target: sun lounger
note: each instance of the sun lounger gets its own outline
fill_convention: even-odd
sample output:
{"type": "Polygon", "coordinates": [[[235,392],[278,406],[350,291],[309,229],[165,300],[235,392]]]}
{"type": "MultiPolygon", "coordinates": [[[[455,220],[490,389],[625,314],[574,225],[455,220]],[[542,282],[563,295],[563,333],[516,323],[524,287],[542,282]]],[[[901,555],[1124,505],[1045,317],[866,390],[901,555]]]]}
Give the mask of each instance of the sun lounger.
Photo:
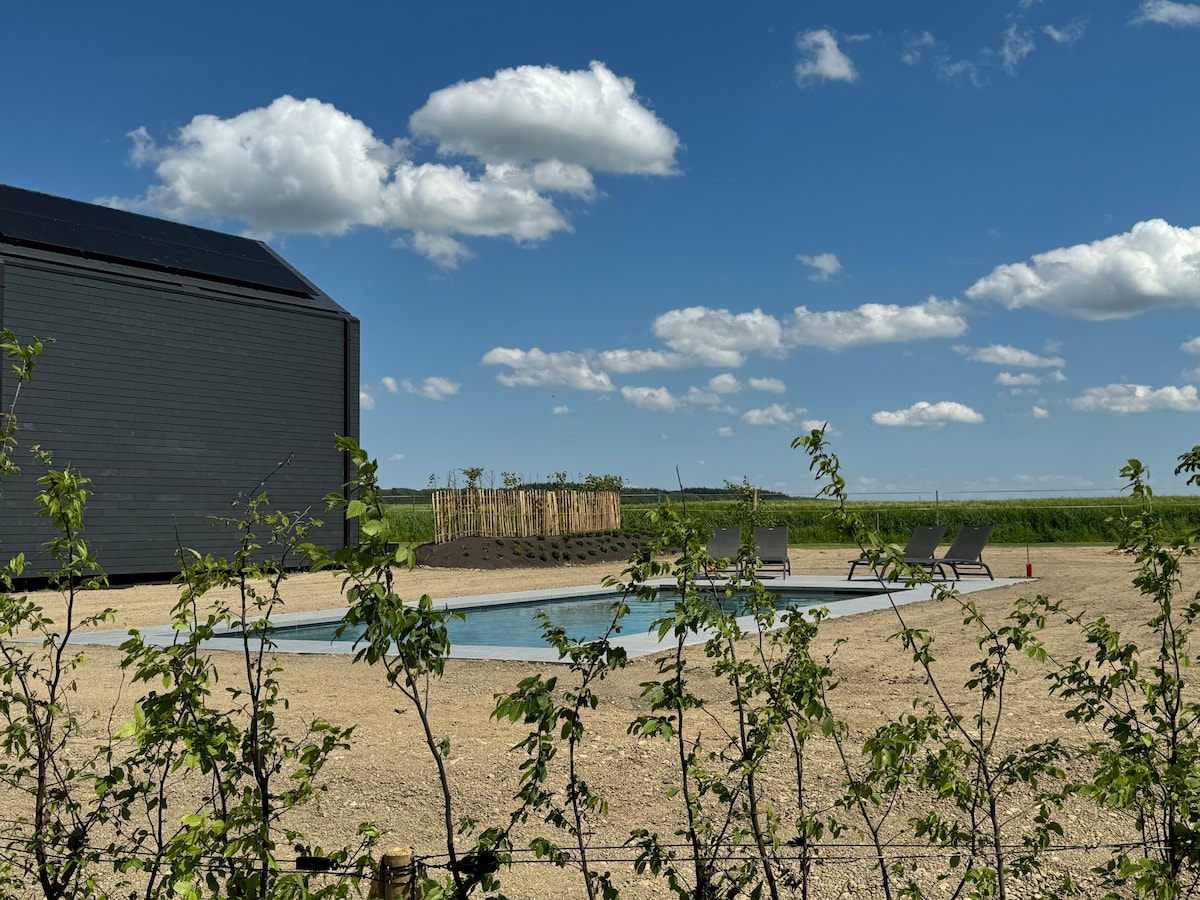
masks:
{"type": "Polygon", "coordinates": [[[706,546],[707,553],[716,560],[725,559],[730,560],[730,565],[726,568],[718,570],[722,573],[734,572],[737,568],[737,559],[739,555],[742,540],[740,527],[715,529],[706,546]]]}
{"type": "Polygon", "coordinates": [[[788,554],[788,530],[786,526],[754,528],[753,534],[756,547],[756,554],[761,564],[760,570],[779,570],[780,574],[791,575],[790,561],[788,554]]]}
{"type": "MultiPolygon", "coordinates": [[[[946,531],[946,526],[936,525],[934,526],[919,526],[914,529],[903,551],[903,562],[909,565],[932,566],[936,558],[935,552],[946,531]]],[[[865,556],[849,561],[851,567],[846,580],[852,580],[856,568],[861,565],[872,565],[869,557],[865,556]]],[[[873,567],[871,576],[879,578],[879,570],[873,567]]],[[[880,562],[885,562],[885,557],[881,556],[880,562]]]]}
{"type": "Polygon", "coordinates": [[[951,546],[944,555],[934,560],[928,567],[932,573],[937,571],[945,579],[945,567],[949,566],[956,580],[964,574],[985,574],[994,581],[994,576],[989,566],[982,561],[981,554],[990,539],[995,527],[994,525],[965,527],[960,530],[951,546]],[[966,573],[959,570],[966,569],[966,573]]]}

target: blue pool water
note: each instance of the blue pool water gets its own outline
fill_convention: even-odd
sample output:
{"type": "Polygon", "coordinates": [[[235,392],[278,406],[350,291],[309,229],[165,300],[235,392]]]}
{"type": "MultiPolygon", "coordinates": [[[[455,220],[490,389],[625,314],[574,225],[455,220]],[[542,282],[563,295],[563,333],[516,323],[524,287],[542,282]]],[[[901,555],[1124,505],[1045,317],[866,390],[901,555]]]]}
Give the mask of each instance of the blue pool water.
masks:
{"type": "MultiPolygon", "coordinates": [[[[464,620],[452,619],[446,623],[451,644],[496,647],[529,647],[542,645],[542,629],[536,614],[543,612],[572,639],[593,640],[602,637],[612,621],[615,593],[549,600],[462,607],[455,611],[465,614],[464,620]]],[[[272,636],[274,640],[295,640],[322,643],[355,641],[362,632],[347,629],[340,638],[334,636],[341,620],[294,625],[276,625],[272,636]]],[[[630,612],[622,619],[622,635],[645,634],[653,622],[669,614],[675,602],[672,596],[653,601],[629,599],[630,612]]],[[[851,597],[861,597],[875,592],[858,590],[853,592],[794,588],[781,594],[776,608],[823,606],[851,597]]],[[[742,602],[721,598],[724,608],[730,612],[741,612],[742,602]]]]}

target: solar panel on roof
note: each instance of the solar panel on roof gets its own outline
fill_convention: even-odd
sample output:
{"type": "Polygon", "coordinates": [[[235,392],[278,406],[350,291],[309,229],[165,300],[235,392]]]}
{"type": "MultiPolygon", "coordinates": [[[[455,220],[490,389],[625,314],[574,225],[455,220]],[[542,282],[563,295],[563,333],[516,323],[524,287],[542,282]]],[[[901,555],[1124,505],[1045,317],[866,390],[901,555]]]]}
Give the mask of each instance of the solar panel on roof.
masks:
{"type": "Polygon", "coordinates": [[[5,209],[0,206],[0,234],[19,236],[32,243],[52,245],[70,244],[74,238],[71,228],[65,223],[5,209]]]}
{"type": "Polygon", "coordinates": [[[310,286],[259,242],[223,233],[72,200],[0,185],[0,234],[11,241],[57,249],[91,257],[135,263],[151,267],[304,296],[315,295],[310,286]]]}

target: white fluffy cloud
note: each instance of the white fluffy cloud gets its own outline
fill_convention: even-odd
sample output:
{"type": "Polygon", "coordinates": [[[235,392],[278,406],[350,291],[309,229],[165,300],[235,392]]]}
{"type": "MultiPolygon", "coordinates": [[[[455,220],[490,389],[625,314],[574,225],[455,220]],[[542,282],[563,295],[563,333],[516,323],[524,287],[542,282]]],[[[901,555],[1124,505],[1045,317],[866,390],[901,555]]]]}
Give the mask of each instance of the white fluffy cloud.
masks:
{"type": "Polygon", "coordinates": [[[826,281],[841,270],[842,265],[834,253],[823,253],[814,256],[804,255],[797,255],[797,260],[815,271],[810,277],[810,280],[819,281],[826,281]]]}
{"type": "Polygon", "coordinates": [[[1133,20],[1135,24],[1161,24],[1179,28],[1186,27],[1200,27],[1200,4],[1175,2],[1172,0],[1143,0],[1138,13],[1133,20]]]}
{"type": "Polygon", "coordinates": [[[1040,406],[1034,405],[1031,410],[1032,417],[1036,419],[1043,419],[1049,417],[1049,412],[1044,408],[1040,406]]]}
{"type": "Polygon", "coordinates": [[[456,395],[460,389],[460,384],[444,377],[436,376],[428,377],[418,382],[408,379],[398,380],[391,376],[383,376],[380,381],[386,392],[394,394],[402,392],[410,395],[419,396],[434,400],[441,400],[448,396],[456,395]]]}
{"type": "Polygon", "coordinates": [[[1126,318],[1156,307],[1200,306],[1200,227],[1179,228],[1157,219],[1138,223],[1129,232],[1084,244],[1053,250],[1033,256],[1031,263],[1002,264],[969,288],[967,294],[970,298],[995,301],[1012,310],[1027,307],[1088,320],[1126,318]]]}
{"type": "Polygon", "coordinates": [[[532,184],[540,191],[554,192],[572,194],[589,200],[595,197],[595,185],[591,172],[581,166],[551,160],[535,163],[530,172],[532,184]]]}
{"type": "MultiPolygon", "coordinates": [[[[869,344],[957,336],[968,327],[959,302],[931,299],[916,306],[865,304],[853,310],[814,312],[798,306],[786,327],[775,317],[758,309],[742,313],[699,306],[667,311],[654,319],[653,332],[669,349],[543,352],[539,349],[492,348],[483,358],[483,364],[508,366],[512,371],[497,377],[506,386],[564,386],[587,390],[614,391],[608,372],[623,374],[704,366],[739,367],[752,352],[771,357],[784,357],[796,346],[815,346],[831,350],[869,344]]],[[[743,386],[731,372],[715,376],[705,387],[694,387],[674,402],[718,406],[722,395],[738,391],[743,386]]],[[[750,378],[746,383],[752,390],[785,394],[787,386],[777,378],[750,378]]]]}
{"type": "MultiPolygon", "coordinates": [[[[498,377],[504,385],[566,386],[589,390],[615,390],[608,373],[628,374],[658,369],[678,369],[703,366],[739,367],[750,353],[782,358],[796,346],[816,346],[831,350],[867,344],[956,336],[968,327],[958,302],[932,299],[913,307],[867,304],[848,311],[812,312],[798,306],[786,328],[777,318],[759,309],[742,313],[699,306],[666,311],[653,322],[653,332],[669,349],[546,352],[498,347],[485,354],[483,363],[509,366],[513,371],[498,377]]],[[[730,393],[742,386],[731,373],[716,376],[705,388],[693,387],[683,401],[715,405],[712,395],[730,393]]],[[[750,389],[783,394],[787,387],[777,378],[749,379],[750,389]]]]}
{"type": "Polygon", "coordinates": [[[621,388],[621,394],[627,402],[636,407],[653,411],[664,412],[672,412],[678,408],[679,402],[666,387],[636,387],[626,386],[621,388]]]}
{"type": "Polygon", "coordinates": [[[800,429],[806,432],[810,432],[824,429],[824,434],[828,437],[835,437],[840,435],[840,432],[825,420],[819,419],[807,419],[800,422],[800,429]]]}
{"type": "Polygon", "coordinates": [[[1193,337],[1184,342],[1181,346],[1181,348],[1184,352],[1192,354],[1200,354],[1200,337],[1193,337]]]}
{"type": "Polygon", "coordinates": [[[443,233],[431,233],[419,230],[413,233],[411,242],[414,249],[419,253],[443,268],[457,268],[458,264],[472,256],[471,252],[464,244],[447,234],[443,233]]]}
{"type": "Polygon", "coordinates": [[[999,53],[1002,67],[1008,74],[1013,75],[1021,61],[1035,50],[1035,46],[1031,32],[1027,29],[1020,27],[1017,23],[1013,23],[1004,32],[999,53]]]}
{"type": "Polygon", "coordinates": [[[487,352],[482,359],[482,364],[506,366],[512,371],[496,376],[505,386],[560,386],[591,391],[613,391],[614,387],[608,375],[594,370],[585,357],[573,352],[557,352],[547,353],[536,348],[526,351],[520,349],[497,347],[487,352]]]}
{"type": "Polygon", "coordinates": [[[550,200],[536,191],[527,172],[493,165],[476,177],[460,166],[416,163],[376,137],[366,125],[327,103],[283,96],[263,108],[249,110],[226,120],[212,115],[197,116],[164,147],[157,146],[143,127],[133,132],[135,162],[154,164],[159,181],[140,198],[104,200],[119,207],[162,213],[177,219],[232,218],[245,222],[252,230],[342,234],[355,225],[412,230],[411,246],[439,264],[452,266],[470,254],[452,234],[513,238],[519,241],[539,241],[571,226],[550,200]]]}
{"type": "Polygon", "coordinates": [[[828,30],[820,29],[800,33],[796,39],[796,45],[802,57],[795,67],[795,77],[798,84],[804,86],[820,81],[841,81],[849,83],[856,82],[859,77],[858,73],[849,57],[839,48],[836,37],[828,30]]]}
{"type": "Polygon", "coordinates": [[[742,415],[741,420],[747,424],[756,426],[790,424],[796,421],[797,414],[804,413],[803,409],[790,410],[780,404],[772,404],[766,408],[752,409],[742,415]]]}
{"type": "Polygon", "coordinates": [[[360,408],[370,410],[375,408],[375,402],[374,398],[370,392],[364,389],[361,389],[359,395],[360,408]]]}
{"type": "Polygon", "coordinates": [[[710,379],[707,385],[708,389],[719,394],[727,394],[736,393],[741,390],[741,385],[737,378],[731,373],[722,373],[710,379]]]}
{"type": "Polygon", "coordinates": [[[715,411],[733,411],[727,405],[723,397],[716,392],[692,385],[682,399],[682,402],[693,405],[709,407],[715,411]]]}
{"type": "Polygon", "coordinates": [[[163,214],[180,220],[237,219],[257,233],[292,232],[339,235],[358,225],[411,231],[403,243],[442,266],[454,267],[471,254],[458,237],[503,237],[533,243],[572,228],[552,197],[558,193],[589,199],[595,194],[592,172],[674,175],[678,137],[636,98],[633,83],[594,61],[587,71],[564,72],[553,67],[524,66],[436,91],[410,119],[414,133],[436,140],[439,151],[467,156],[466,165],[420,162],[410,156],[415,146],[407,140],[384,141],[363,122],[321,100],[281,96],[268,105],[225,118],[199,114],[161,146],[143,126],[130,133],[135,164],[153,166],[158,182],[137,198],[100,198],[111,206],[163,214]]]}
{"type": "Polygon", "coordinates": [[[434,400],[440,400],[458,393],[461,385],[449,379],[438,376],[431,376],[417,382],[407,379],[400,381],[398,387],[406,393],[412,395],[419,396],[434,400]]]}
{"type": "Polygon", "coordinates": [[[726,403],[725,396],[741,391],[742,386],[738,379],[730,373],[722,373],[710,379],[705,386],[701,387],[692,386],[682,400],[686,403],[710,407],[715,411],[734,412],[726,403]]]}
{"type": "Polygon", "coordinates": [[[717,436],[721,438],[730,438],[734,437],[735,433],[732,427],[727,426],[723,426],[717,429],[717,436]]]}
{"type": "Polygon", "coordinates": [[[258,231],[285,230],[338,235],[359,224],[382,225],[386,217],[380,193],[392,167],[402,161],[399,152],[376,137],[367,125],[330,105],[314,99],[299,100],[285,95],[263,108],[251,109],[226,120],[214,115],[198,115],[180,129],[167,146],[159,147],[144,126],[129,133],[133,143],[132,159],[137,165],[153,164],[161,183],[150,187],[143,198],[125,201],[109,200],[116,205],[155,211],[180,219],[223,217],[240,219],[258,231]]]}
{"type": "Polygon", "coordinates": [[[558,405],[553,407],[552,412],[553,415],[565,415],[569,414],[573,411],[568,405],[558,405]]]}
{"type": "Polygon", "coordinates": [[[1031,373],[1026,373],[1014,374],[1006,372],[1002,372],[996,376],[995,382],[999,385],[1009,387],[1023,387],[1039,385],[1042,381],[1039,377],[1031,373]]]}
{"type": "Polygon", "coordinates": [[[1051,356],[1041,356],[1032,352],[1008,345],[991,345],[983,348],[955,347],[956,351],[974,361],[993,364],[1036,368],[1041,367],[1062,368],[1066,363],[1061,357],[1051,356]]]}
{"type": "Polygon", "coordinates": [[[920,401],[907,408],[894,411],[880,411],[873,414],[872,421],[879,425],[915,427],[924,426],[941,427],[948,423],[979,423],[984,421],[984,417],[968,406],[957,402],[945,401],[934,403],[920,401]]]}
{"type": "Polygon", "coordinates": [[[939,79],[956,83],[968,83],[976,87],[986,84],[985,69],[993,65],[995,58],[1004,58],[1002,53],[989,48],[981,49],[977,59],[953,58],[947,44],[926,31],[905,40],[901,54],[901,61],[910,66],[918,66],[927,62],[939,79]]]}
{"type": "Polygon", "coordinates": [[[690,307],[684,309],[668,311],[657,318],[653,324],[653,332],[675,351],[693,360],[693,364],[738,367],[744,362],[744,354],[751,351],[777,355],[782,351],[782,328],[776,319],[758,309],[748,313],[732,314],[728,310],[703,307],[690,307]]]}
{"type": "Polygon", "coordinates": [[[1043,33],[1056,43],[1060,44],[1073,45],[1083,38],[1087,27],[1088,21],[1086,17],[1080,16],[1060,28],[1050,25],[1043,26],[1043,33]]]}
{"type": "Polygon", "coordinates": [[[967,59],[951,59],[947,57],[941,57],[935,60],[935,70],[939,78],[952,83],[969,83],[976,88],[987,84],[982,64],[976,61],[967,59]]]}
{"type": "Polygon", "coordinates": [[[381,187],[380,197],[385,217],[382,224],[391,228],[410,229],[413,233],[413,247],[436,261],[456,262],[470,253],[450,235],[457,234],[488,237],[508,237],[520,242],[533,242],[546,239],[557,231],[570,230],[570,225],[550,199],[538,193],[524,173],[513,168],[489,167],[477,178],[462,167],[427,163],[418,165],[405,161],[393,170],[391,180],[381,187]]]}
{"type": "Polygon", "coordinates": [[[990,46],[978,47],[966,57],[951,52],[950,46],[927,31],[910,35],[904,39],[900,52],[900,60],[908,66],[927,65],[939,79],[981,87],[989,83],[989,77],[997,68],[1014,77],[1020,66],[1039,46],[1039,35],[1058,45],[1070,46],[1082,39],[1087,28],[1088,16],[1081,15],[1062,25],[1046,25],[1037,30],[1026,25],[1026,11],[1032,8],[1036,0],[1018,0],[1019,13],[1006,15],[1007,23],[999,33],[999,42],[990,46]]]}
{"type": "Polygon", "coordinates": [[[1117,414],[1139,413],[1154,410],[1170,410],[1188,412],[1200,411],[1200,400],[1195,386],[1189,385],[1181,387],[1171,386],[1155,389],[1145,385],[1125,384],[1111,384],[1104,387],[1087,388],[1081,396],[1069,400],[1072,407],[1082,412],[1105,412],[1117,414]]]}
{"type": "Polygon", "coordinates": [[[927,31],[905,40],[901,58],[902,62],[908,65],[918,65],[926,55],[937,47],[937,41],[931,33],[927,31]]]}
{"type": "Polygon", "coordinates": [[[957,301],[941,301],[931,296],[925,303],[907,307],[869,303],[852,310],[813,312],[802,306],[796,308],[786,331],[786,343],[790,346],[815,346],[835,351],[860,345],[941,337],[946,338],[960,336],[968,326],[957,301]]]}
{"type": "Polygon", "coordinates": [[[616,76],[602,63],[593,61],[587,70],[564,72],[554,67],[525,66],[498,71],[493,77],[460,83],[432,93],[424,106],[409,118],[412,132],[435,139],[440,153],[466,154],[490,163],[530,163],[547,160],[583,169],[618,173],[666,175],[676,172],[674,156],[679,146],[679,137],[638,100],[633,80],[616,76]]]}
{"type": "Polygon", "coordinates": [[[640,372],[660,368],[678,368],[688,365],[687,358],[677,353],[655,350],[637,350],[615,349],[601,352],[595,355],[597,366],[608,371],[620,373],[640,372]]]}

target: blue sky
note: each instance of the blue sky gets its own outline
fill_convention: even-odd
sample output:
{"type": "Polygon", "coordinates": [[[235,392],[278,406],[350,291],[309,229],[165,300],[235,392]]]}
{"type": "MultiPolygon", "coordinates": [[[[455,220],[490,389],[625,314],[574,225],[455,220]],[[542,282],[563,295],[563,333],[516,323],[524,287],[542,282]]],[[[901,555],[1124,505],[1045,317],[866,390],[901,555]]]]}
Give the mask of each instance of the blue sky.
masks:
{"type": "Polygon", "coordinates": [[[856,493],[1110,490],[1126,457],[1143,458],[1159,491],[1183,490],[1170,475],[1175,457],[1200,439],[1200,113],[1200,4],[1159,0],[1001,0],[914,2],[503,4],[269,3],[20,4],[6,11],[0,182],[261,237],[362,321],[362,442],[381,460],[384,484],[418,486],[468,465],[527,477],[613,473],[640,485],[711,484],[740,479],[798,495],[813,491],[804,456],[789,447],[794,435],[825,421],[856,493]]]}

